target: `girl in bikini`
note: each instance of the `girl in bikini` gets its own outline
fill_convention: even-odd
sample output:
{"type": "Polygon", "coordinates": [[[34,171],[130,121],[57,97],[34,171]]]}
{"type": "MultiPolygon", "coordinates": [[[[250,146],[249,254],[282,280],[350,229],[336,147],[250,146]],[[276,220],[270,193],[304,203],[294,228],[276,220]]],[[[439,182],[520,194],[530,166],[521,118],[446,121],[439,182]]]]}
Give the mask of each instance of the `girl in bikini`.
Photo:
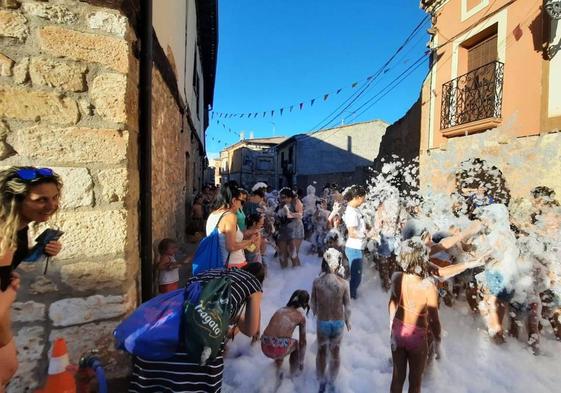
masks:
{"type": "Polygon", "coordinates": [[[391,293],[389,308],[391,327],[391,346],[393,362],[393,373],[390,393],[402,392],[403,386],[407,372],[407,366],[409,366],[409,393],[417,393],[421,391],[421,385],[422,375],[427,362],[429,345],[429,329],[434,343],[434,349],[438,358],[441,333],[438,311],[438,291],[433,280],[429,279],[430,275],[428,261],[428,249],[418,236],[401,243],[399,263],[404,272],[397,272],[392,276],[391,293]]]}
{"type": "Polygon", "coordinates": [[[263,353],[268,357],[275,360],[275,364],[278,370],[281,368],[285,357],[290,355],[290,370],[292,374],[303,369],[306,346],[306,317],[300,309],[309,311],[309,304],[310,296],[308,292],[304,290],[296,290],[292,295],[287,305],[274,313],[261,338],[261,345],[263,353]],[[299,340],[291,338],[296,327],[299,327],[299,340]]]}

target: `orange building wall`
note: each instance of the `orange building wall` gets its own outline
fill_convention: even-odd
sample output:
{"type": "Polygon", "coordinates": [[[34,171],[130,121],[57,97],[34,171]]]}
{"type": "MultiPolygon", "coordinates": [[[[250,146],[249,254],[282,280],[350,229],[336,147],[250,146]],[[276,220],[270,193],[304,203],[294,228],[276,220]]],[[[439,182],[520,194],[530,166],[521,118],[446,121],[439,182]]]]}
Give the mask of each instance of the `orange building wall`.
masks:
{"type": "MultiPolygon", "coordinates": [[[[462,0],[450,0],[438,12],[437,22],[433,25],[437,28],[436,44],[442,47],[437,51],[438,59],[434,68],[436,82],[432,94],[435,118],[432,138],[426,135],[422,138],[426,143],[421,149],[442,147],[447,141],[440,129],[440,120],[442,93],[442,85],[453,78],[453,67],[454,63],[452,53],[453,44],[466,33],[470,34],[479,30],[477,26],[482,18],[505,20],[503,16],[506,12],[506,22],[502,28],[504,38],[499,31],[498,46],[505,45],[505,56],[504,82],[501,130],[509,137],[532,135],[539,133],[542,99],[542,70],[543,62],[541,44],[542,40],[541,1],[525,0],[490,0],[488,5],[464,21],[462,21],[462,0]]],[[[467,72],[467,59],[460,48],[457,63],[457,77],[467,72]]],[[[468,7],[478,5],[480,0],[467,0],[468,7]]],[[[428,127],[423,127],[423,133],[429,133],[428,127]]],[[[425,96],[424,101],[430,98],[425,96]]]]}

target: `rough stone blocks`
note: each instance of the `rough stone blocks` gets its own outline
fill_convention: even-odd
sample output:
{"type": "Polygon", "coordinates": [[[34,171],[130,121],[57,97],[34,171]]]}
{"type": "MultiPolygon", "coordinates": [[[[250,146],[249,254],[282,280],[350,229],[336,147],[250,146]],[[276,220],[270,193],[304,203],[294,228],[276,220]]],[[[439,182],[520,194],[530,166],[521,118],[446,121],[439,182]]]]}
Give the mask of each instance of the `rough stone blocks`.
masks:
{"type": "Polygon", "coordinates": [[[59,129],[54,129],[47,127],[36,126],[8,134],[7,141],[19,155],[32,160],[53,161],[62,164],[76,164],[95,163],[118,164],[126,160],[128,133],[107,129],[80,128],[76,127],[59,129]]]}
{"type": "Polygon", "coordinates": [[[0,10],[0,36],[7,37],[16,38],[20,40],[24,40],[28,35],[27,19],[19,12],[15,12],[0,10]]]}
{"type": "Polygon", "coordinates": [[[57,57],[65,57],[76,60],[80,60],[102,64],[119,72],[127,73],[129,64],[128,56],[129,52],[128,44],[125,40],[113,37],[99,35],[75,31],[56,26],[46,26],[39,30],[39,34],[41,49],[45,52],[57,57]]]}
{"type": "Polygon", "coordinates": [[[46,86],[63,89],[68,91],[79,92],[84,91],[86,87],[85,80],[85,74],[87,70],[87,65],[72,62],[68,62],[41,57],[35,57],[31,59],[29,71],[33,85],[46,86]]]}
{"type": "Polygon", "coordinates": [[[39,91],[33,91],[25,89],[0,86],[0,116],[13,119],[20,120],[36,121],[40,120],[50,124],[70,125],[75,124],[79,118],[79,113],[77,104],[73,99],[66,97],[61,97],[54,93],[39,91]]]}
{"type": "Polygon", "coordinates": [[[118,287],[122,285],[126,278],[127,270],[127,264],[124,259],[108,260],[103,259],[96,261],[78,262],[67,264],[61,267],[61,278],[62,282],[76,290],[84,291],[97,289],[118,287]]]}
{"type": "Polygon", "coordinates": [[[64,259],[79,257],[86,255],[92,258],[97,256],[100,257],[110,255],[123,256],[125,251],[127,239],[127,212],[124,210],[109,210],[105,211],[61,212],[57,220],[61,228],[65,233],[61,239],[65,246],[58,257],[64,259]]]}
{"type": "Polygon", "coordinates": [[[114,73],[107,73],[97,76],[94,80],[90,92],[91,97],[97,113],[104,119],[118,123],[125,123],[127,119],[126,104],[126,87],[127,83],[125,75],[114,73]]]}
{"type": "Polygon", "coordinates": [[[49,20],[50,21],[61,24],[71,24],[77,22],[78,18],[76,14],[72,12],[66,7],[57,4],[39,3],[31,3],[27,2],[22,4],[22,8],[27,14],[49,20]]]}
{"type": "Polygon", "coordinates": [[[52,321],[54,326],[68,326],[87,323],[99,320],[108,319],[120,316],[130,310],[134,303],[133,299],[129,299],[128,295],[120,296],[112,296],[95,295],[85,298],[68,298],[57,301],[51,304],[49,308],[49,317],[52,321]]]}

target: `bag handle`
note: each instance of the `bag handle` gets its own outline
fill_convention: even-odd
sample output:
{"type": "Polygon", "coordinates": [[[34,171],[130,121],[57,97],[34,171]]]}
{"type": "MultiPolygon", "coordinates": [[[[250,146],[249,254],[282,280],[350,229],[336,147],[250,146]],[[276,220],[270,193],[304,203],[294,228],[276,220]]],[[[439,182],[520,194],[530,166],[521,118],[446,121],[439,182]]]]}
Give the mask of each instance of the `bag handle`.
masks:
{"type": "Polygon", "coordinates": [[[226,212],[223,212],[221,216],[219,218],[216,225],[215,224],[215,229],[219,227],[218,226],[222,219],[226,214],[231,213],[228,211],[224,211],[226,212]]]}
{"type": "MultiPolygon", "coordinates": [[[[226,214],[230,213],[229,211],[225,211],[219,218],[215,227],[215,229],[219,227],[218,226],[222,219],[226,214]]],[[[231,252],[230,254],[229,252],[227,258],[225,266],[227,267],[229,262],[231,252]]]]}

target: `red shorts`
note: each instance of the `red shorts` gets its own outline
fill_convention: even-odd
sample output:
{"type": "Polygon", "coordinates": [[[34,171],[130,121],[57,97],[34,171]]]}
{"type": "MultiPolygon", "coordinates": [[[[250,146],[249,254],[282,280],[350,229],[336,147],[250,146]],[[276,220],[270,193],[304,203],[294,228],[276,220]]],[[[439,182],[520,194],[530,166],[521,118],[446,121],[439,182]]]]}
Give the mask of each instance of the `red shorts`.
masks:
{"type": "Polygon", "coordinates": [[[164,294],[162,293],[167,293],[178,289],[179,287],[179,282],[173,282],[175,283],[161,284],[159,286],[159,293],[164,294]]]}
{"type": "Polygon", "coordinates": [[[261,339],[261,345],[263,353],[268,357],[275,360],[282,359],[293,351],[296,347],[297,340],[292,338],[280,338],[276,337],[262,336],[261,339]]]}

